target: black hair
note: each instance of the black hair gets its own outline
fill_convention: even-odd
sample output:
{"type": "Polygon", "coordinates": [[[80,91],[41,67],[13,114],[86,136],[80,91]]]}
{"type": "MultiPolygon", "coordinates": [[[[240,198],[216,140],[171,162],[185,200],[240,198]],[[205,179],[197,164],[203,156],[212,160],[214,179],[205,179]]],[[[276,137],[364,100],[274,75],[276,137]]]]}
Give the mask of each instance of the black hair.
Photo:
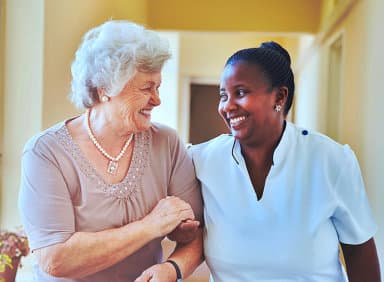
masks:
{"type": "Polygon", "coordinates": [[[288,88],[288,95],[284,110],[284,114],[287,115],[292,105],[295,86],[293,73],[291,67],[291,59],[289,54],[282,46],[275,42],[271,41],[262,43],[258,48],[249,48],[240,50],[233,54],[226,62],[225,66],[234,64],[240,62],[244,62],[256,65],[260,67],[267,80],[269,81],[271,88],[285,86],[288,88]]]}

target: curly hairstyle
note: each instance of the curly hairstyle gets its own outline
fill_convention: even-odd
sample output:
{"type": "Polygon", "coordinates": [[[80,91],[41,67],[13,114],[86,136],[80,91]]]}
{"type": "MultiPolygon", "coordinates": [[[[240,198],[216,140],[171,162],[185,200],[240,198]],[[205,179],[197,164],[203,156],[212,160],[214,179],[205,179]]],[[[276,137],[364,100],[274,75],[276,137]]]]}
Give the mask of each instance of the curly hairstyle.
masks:
{"type": "Polygon", "coordinates": [[[71,67],[72,77],[70,99],[75,106],[81,109],[89,108],[100,102],[99,99],[98,90],[103,90],[110,96],[116,96],[132,76],[135,70],[143,72],[151,72],[161,70],[164,64],[171,56],[168,42],[160,37],[156,32],[146,29],[142,26],[128,21],[114,21],[110,20],[88,31],[84,36],[81,44],[77,51],[71,67]]]}

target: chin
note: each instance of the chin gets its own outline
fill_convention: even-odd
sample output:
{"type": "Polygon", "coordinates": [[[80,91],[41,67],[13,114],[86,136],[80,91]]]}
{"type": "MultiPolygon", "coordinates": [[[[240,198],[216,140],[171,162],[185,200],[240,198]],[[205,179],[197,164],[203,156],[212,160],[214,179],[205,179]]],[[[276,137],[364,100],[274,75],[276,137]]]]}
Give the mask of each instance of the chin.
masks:
{"type": "Polygon", "coordinates": [[[249,135],[245,132],[233,130],[231,130],[231,133],[233,137],[237,140],[241,142],[241,141],[246,140],[249,135]]]}
{"type": "Polygon", "coordinates": [[[232,130],[230,131],[232,136],[237,139],[239,139],[237,140],[241,139],[241,134],[237,131],[232,130]]]}
{"type": "Polygon", "coordinates": [[[131,120],[131,121],[128,125],[127,123],[127,127],[131,129],[132,132],[136,133],[148,130],[151,126],[151,120],[135,119],[137,120],[131,120]]]}
{"type": "Polygon", "coordinates": [[[149,129],[151,127],[151,123],[149,120],[148,122],[140,124],[140,126],[138,126],[138,130],[140,131],[144,131],[149,129]]]}

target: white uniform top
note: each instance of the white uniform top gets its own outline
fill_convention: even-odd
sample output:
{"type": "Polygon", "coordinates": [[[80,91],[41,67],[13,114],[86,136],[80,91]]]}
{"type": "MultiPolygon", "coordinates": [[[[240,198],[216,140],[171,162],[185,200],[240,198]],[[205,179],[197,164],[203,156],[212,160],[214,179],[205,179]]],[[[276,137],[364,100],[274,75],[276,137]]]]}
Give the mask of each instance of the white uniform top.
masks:
{"type": "Polygon", "coordinates": [[[273,164],[267,177],[262,198],[257,200],[239,145],[231,135],[222,135],[205,143],[193,146],[191,151],[198,179],[201,181],[204,205],[205,233],[204,237],[205,259],[211,271],[211,281],[219,282],[272,281],[305,281],[334,282],[347,281],[339,257],[338,243],[359,244],[368,240],[373,236],[377,229],[371,213],[358,163],[354,154],[348,145],[343,146],[320,134],[301,129],[288,122],[285,131],[273,157],[273,164]]]}

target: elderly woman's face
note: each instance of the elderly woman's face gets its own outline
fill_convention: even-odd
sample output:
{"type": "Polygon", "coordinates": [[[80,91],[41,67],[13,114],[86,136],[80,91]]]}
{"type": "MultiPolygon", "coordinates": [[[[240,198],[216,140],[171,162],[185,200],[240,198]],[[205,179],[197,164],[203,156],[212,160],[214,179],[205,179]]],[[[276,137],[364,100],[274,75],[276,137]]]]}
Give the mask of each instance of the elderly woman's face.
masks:
{"type": "Polygon", "coordinates": [[[150,127],[151,115],[152,109],[161,103],[159,96],[159,89],[161,82],[161,71],[148,73],[135,71],[134,75],[128,82],[120,93],[115,97],[117,104],[120,108],[118,111],[120,116],[123,121],[125,127],[131,132],[136,132],[148,129],[150,127]]]}
{"type": "Polygon", "coordinates": [[[263,138],[268,137],[268,130],[278,124],[276,118],[276,114],[273,110],[276,103],[276,90],[271,90],[268,83],[258,66],[245,63],[236,63],[233,65],[229,65],[223,70],[220,86],[220,100],[218,108],[219,113],[230,129],[235,138],[246,143],[251,142],[254,144],[258,142],[263,142],[263,138]]]}

